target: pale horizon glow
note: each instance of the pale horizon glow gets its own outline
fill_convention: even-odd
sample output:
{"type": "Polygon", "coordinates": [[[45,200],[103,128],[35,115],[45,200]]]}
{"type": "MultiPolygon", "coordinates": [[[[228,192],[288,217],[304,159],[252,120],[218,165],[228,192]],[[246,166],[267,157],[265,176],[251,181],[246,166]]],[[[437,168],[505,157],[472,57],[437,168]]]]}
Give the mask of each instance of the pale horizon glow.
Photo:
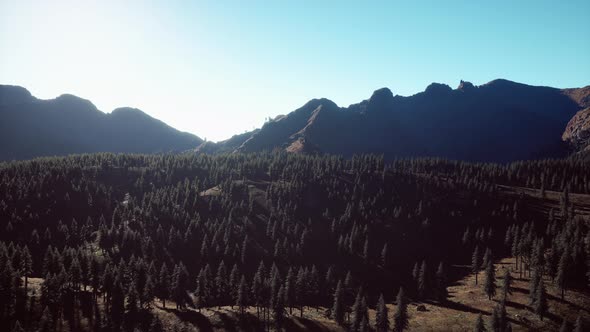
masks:
{"type": "Polygon", "coordinates": [[[587,41],[590,31],[586,16],[590,11],[590,2],[512,1],[487,3],[461,2],[387,2],[293,1],[202,1],[20,1],[0,0],[0,84],[21,85],[40,99],[51,99],[67,92],[89,100],[106,114],[119,107],[135,107],[173,127],[215,142],[260,127],[266,118],[288,113],[314,98],[327,97],[343,107],[366,99],[378,88],[389,87],[394,94],[411,95],[424,90],[431,82],[445,83],[455,88],[463,78],[479,86],[498,77],[529,84],[563,88],[590,85],[590,45],[587,41]]]}

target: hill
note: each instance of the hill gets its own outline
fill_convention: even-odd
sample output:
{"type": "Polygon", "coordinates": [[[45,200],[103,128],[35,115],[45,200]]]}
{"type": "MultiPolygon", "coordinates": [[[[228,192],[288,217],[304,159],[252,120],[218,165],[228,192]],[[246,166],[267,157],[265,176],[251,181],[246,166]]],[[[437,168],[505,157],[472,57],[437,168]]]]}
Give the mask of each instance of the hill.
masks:
{"type": "Polygon", "coordinates": [[[201,139],[191,134],[181,132],[150,116],[137,109],[129,108],[119,108],[108,114],[99,111],[90,101],[71,95],[63,95],[51,100],[40,100],[34,97],[23,87],[0,85],[0,139],[3,143],[0,149],[0,160],[25,159],[42,156],[64,155],[78,153],[106,152],[141,153],[184,151],[195,147],[202,143],[201,139]]]}
{"type": "MultiPolygon", "coordinates": [[[[313,99],[300,108],[284,116],[280,116],[268,122],[258,131],[252,133],[239,145],[223,145],[222,152],[233,150],[245,152],[280,149],[292,152],[323,153],[339,154],[347,157],[362,153],[384,154],[386,158],[431,156],[470,161],[505,162],[566,156],[572,151],[570,145],[561,140],[568,123],[576,113],[587,105],[590,99],[590,87],[575,89],[562,89],[533,86],[499,79],[480,86],[462,81],[455,90],[444,84],[432,83],[425,91],[409,97],[396,96],[387,88],[379,89],[367,100],[345,107],[340,107],[328,99],[313,99]]],[[[208,152],[215,152],[215,147],[209,146],[208,152]]]]}

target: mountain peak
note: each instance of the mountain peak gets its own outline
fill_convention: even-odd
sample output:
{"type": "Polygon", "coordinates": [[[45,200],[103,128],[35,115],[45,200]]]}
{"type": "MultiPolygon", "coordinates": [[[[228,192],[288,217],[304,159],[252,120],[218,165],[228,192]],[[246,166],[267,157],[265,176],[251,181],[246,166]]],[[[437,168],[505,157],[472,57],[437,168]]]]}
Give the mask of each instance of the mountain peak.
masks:
{"type": "Polygon", "coordinates": [[[68,108],[79,110],[83,110],[98,111],[95,105],[90,101],[86,99],[70,94],[63,94],[54,99],[55,102],[69,106],[68,108]]]}
{"type": "Polygon", "coordinates": [[[445,84],[439,83],[430,83],[432,84],[428,85],[425,91],[428,94],[443,94],[447,93],[452,92],[452,88],[449,86],[445,84]]]}
{"type": "Polygon", "coordinates": [[[35,99],[31,94],[26,88],[20,86],[6,85],[0,85],[0,106],[19,104],[34,101],[35,99]]]}
{"type": "Polygon", "coordinates": [[[469,91],[475,89],[475,86],[470,82],[461,80],[459,85],[457,89],[457,90],[464,91],[469,91]]]}
{"type": "Polygon", "coordinates": [[[384,87],[373,92],[373,93],[369,100],[368,107],[369,112],[387,109],[389,109],[393,103],[394,99],[393,95],[390,89],[386,87],[384,87]]]}

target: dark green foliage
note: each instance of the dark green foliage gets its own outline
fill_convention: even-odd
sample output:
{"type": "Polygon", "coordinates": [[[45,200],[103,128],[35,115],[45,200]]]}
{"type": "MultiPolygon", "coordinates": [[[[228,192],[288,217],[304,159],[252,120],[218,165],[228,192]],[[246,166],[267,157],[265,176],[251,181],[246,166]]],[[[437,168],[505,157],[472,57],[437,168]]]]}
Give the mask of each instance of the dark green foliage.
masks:
{"type": "Polygon", "coordinates": [[[380,294],[376,309],[375,325],[377,332],[387,332],[389,327],[389,323],[388,312],[385,301],[383,295],[384,294],[380,294]]]}
{"type": "Polygon", "coordinates": [[[277,330],[280,330],[283,325],[285,313],[284,298],[284,287],[282,286],[281,285],[276,295],[276,299],[274,302],[273,308],[274,320],[275,326],[277,330]]]}
{"type": "Polygon", "coordinates": [[[331,317],[341,326],[344,322],[345,306],[344,302],[345,300],[343,286],[341,281],[338,282],[336,289],[333,296],[333,304],[331,310],[331,317]]]}
{"type": "Polygon", "coordinates": [[[403,332],[408,328],[409,324],[409,317],[407,311],[407,305],[406,300],[404,294],[403,288],[400,289],[397,295],[396,305],[396,310],[394,314],[393,321],[393,330],[396,332],[403,332]]]}
{"type": "Polygon", "coordinates": [[[248,289],[246,281],[245,276],[242,275],[238,288],[236,296],[235,304],[239,309],[241,316],[242,314],[243,316],[245,307],[248,305],[248,289]]]}
{"type": "Polygon", "coordinates": [[[480,269],[480,265],[479,248],[477,245],[474,250],[472,255],[471,266],[471,270],[475,275],[475,283],[477,286],[478,282],[478,273],[480,269]]]}
{"type": "Polygon", "coordinates": [[[484,332],[486,331],[484,321],[481,314],[478,314],[477,319],[476,319],[473,331],[476,332],[484,332]]]}
{"type": "Polygon", "coordinates": [[[544,319],[543,318],[546,314],[548,309],[547,296],[545,287],[544,283],[541,279],[538,285],[535,292],[534,303],[534,309],[537,314],[542,321],[544,319]]]}
{"type": "Polygon", "coordinates": [[[490,260],[487,265],[485,272],[485,278],[484,289],[487,296],[488,294],[489,299],[490,299],[496,295],[496,287],[495,268],[493,262],[490,260]]]}
{"type": "Polygon", "coordinates": [[[562,320],[562,325],[561,323],[559,332],[566,332],[570,331],[569,328],[567,320],[564,317],[562,320]]]}
{"type": "Polygon", "coordinates": [[[421,298],[425,297],[429,291],[428,276],[428,272],[427,268],[426,261],[423,261],[421,265],[421,266],[418,278],[418,293],[421,298]]]}
{"type": "Polygon", "coordinates": [[[512,281],[512,277],[510,272],[510,268],[506,268],[502,283],[502,300],[505,301],[507,300],[508,296],[512,294],[512,287],[511,289],[512,281]]]}
{"type": "Polygon", "coordinates": [[[436,297],[438,301],[442,302],[446,300],[448,295],[447,286],[447,280],[446,271],[445,271],[443,262],[440,262],[436,273],[436,297]]]}
{"type": "MultiPolygon", "coordinates": [[[[0,327],[9,331],[17,320],[25,322],[29,311],[39,320],[43,313],[57,329],[62,317],[78,329],[81,317],[94,316],[88,328],[148,328],[148,324],[132,325],[134,315],[149,315],[155,296],[159,307],[172,299],[180,311],[194,304],[197,309],[237,305],[240,311],[252,304],[259,318],[269,326],[277,305],[299,309],[297,315],[304,315],[307,308],[332,308],[330,315],[342,325],[353,319],[358,331],[367,328],[366,301],[377,301],[376,295],[408,286],[411,297],[444,302],[448,282],[444,266],[430,265],[442,261],[455,265],[471,264],[476,277],[484,262],[492,261],[491,252],[507,254],[505,245],[515,250],[518,270],[526,275],[542,267],[561,285],[578,288],[587,287],[585,243],[589,230],[571,208],[576,203],[564,198],[563,208],[546,217],[530,204],[528,198],[499,192],[496,184],[538,187],[542,176],[547,190],[569,187],[568,192],[588,192],[584,176],[588,164],[577,160],[514,163],[510,165],[474,164],[433,159],[384,161],[381,157],[365,155],[346,160],[341,157],[274,152],[256,154],[135,156],[104,154],[52,158],[0,164],[0,230],[0,303],[0,311],[8,323],[0,327]],[[44,277],[39,301],[18,298],[29,287],[29,277],[44,277]],[[351,312],[360,285],[364,291],[351,312]],[[21,303],[33,303],[31,310],[23,311],[21,303]]],[[[400,327],[400,317],[407,319],[407,312],[397,307],[391,325],[400,327]]]]}
{"type": "Polygon", "coordinates": [[[580,314],[577,318],[575,323],[573,332],[583,332],[585,327],[585,323],[582,316],[580,314]]]}

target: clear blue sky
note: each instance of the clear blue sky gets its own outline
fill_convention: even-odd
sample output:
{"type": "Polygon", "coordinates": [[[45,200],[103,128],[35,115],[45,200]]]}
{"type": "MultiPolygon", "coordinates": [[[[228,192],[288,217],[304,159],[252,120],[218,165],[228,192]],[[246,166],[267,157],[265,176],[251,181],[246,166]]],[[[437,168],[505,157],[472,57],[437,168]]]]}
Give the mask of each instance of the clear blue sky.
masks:
{"type": "Polygon", "coordinates": [[[287,113],[315,97],[328,97],[343,107],[368,98],[375,89],[386,86],[395,94],[410,95],[423,90],[430,82],[441,82],[456,87],[461,78],[480,85],[496,78],[505,78],[529,84],[562,87],[590,85],[590,1],[354,1],[185,1],[56,1],[0,0],[0,84],[23,85],[39,98],[53,98],[63,93],[71,93],[90,100],[102,111],[109,112],[120,106],[137,107],[175,127],[214,141],[260,126],[266,117],[287,113]]]}

